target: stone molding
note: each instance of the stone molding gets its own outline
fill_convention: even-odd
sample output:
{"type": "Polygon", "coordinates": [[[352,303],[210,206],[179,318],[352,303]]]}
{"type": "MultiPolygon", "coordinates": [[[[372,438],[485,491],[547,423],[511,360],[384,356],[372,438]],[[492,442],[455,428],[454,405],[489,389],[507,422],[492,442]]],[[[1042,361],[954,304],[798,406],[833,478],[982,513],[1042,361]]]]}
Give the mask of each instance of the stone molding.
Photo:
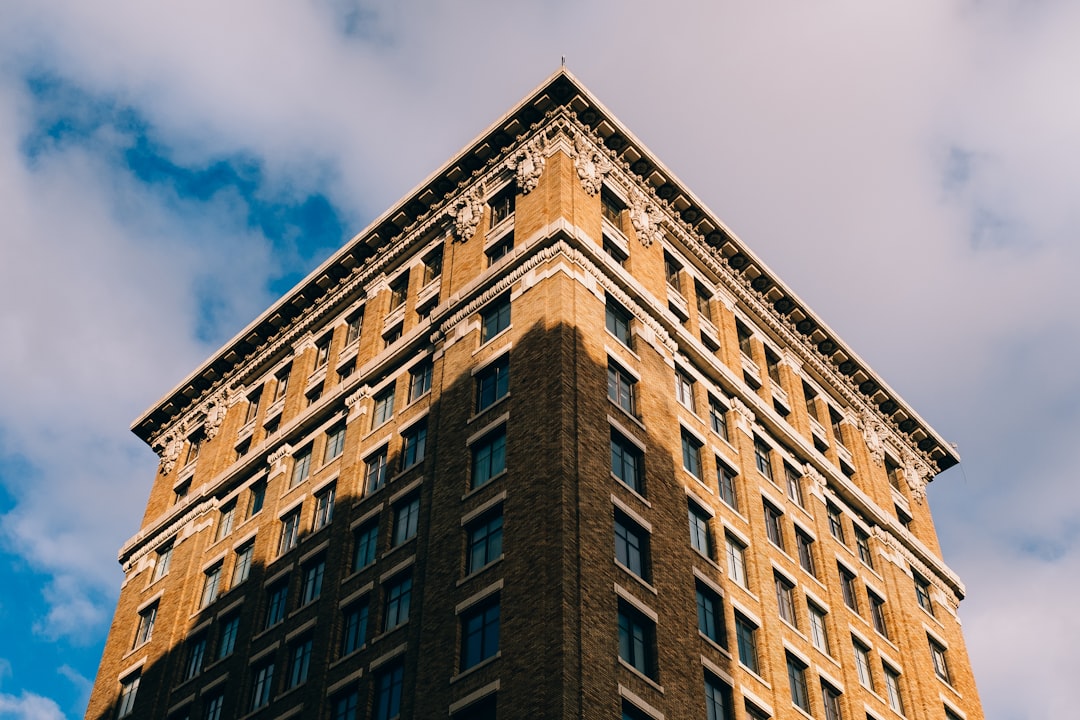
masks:
{"type": "Polygon", "coordinates": [[[537,187],[540,178],[545,168],[547,143],[543,134],[538,134],[534,139],[524,143],[516,153],[512,155],[506,165],[514,172],[518,189],[523,194],[528,194],[537,187]]]}
{"type": "Polygon", "coordinates": [[[579,127],[573,138],[573,152],[572,157],[579,180],[584,190],[590,195],[596,196],[601,190],[605,176],[610,172],[613,166],[611,162],[605,154],[600,152],[595,144],[586,140],[586,133],[579,127]]]}
{"type": "Polygon", "coordinates": [[[948,602],[950,609],[954,614],[958,610],[961,599],[965,593],[964,585],[959,578],[946,569],[941,574],[924,563],[890,532],[880,526],[876,526],[871,529],[871,534],[881,543],[903,558],[912,568],[925,578],[941,592],[948,602]]]}
{"type": "Polygon", "coordinates": [[[483,183],[478,183],[469,190],[458,197],[453,206],[453,223],[454,239],[459,242],[465,242],[472,238],[483,216],[485,204],[483,183]]]}

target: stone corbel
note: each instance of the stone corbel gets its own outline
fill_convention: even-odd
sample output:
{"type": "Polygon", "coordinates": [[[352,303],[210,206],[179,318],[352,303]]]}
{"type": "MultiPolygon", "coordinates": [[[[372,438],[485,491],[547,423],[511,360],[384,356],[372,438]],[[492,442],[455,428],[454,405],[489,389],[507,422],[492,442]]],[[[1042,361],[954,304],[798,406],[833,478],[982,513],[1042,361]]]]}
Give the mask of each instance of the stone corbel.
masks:
{"type": "Polygon", "coordinates": [[[923,462],[917,458],[912,453],[908,453],[905,459],[904,475],[912,496],[921,505],[926,497],[926,486],[932,475],[930,468],[923,462]]]}
{"type": "Polygon", "coordinates": [[[362,416],[367,414],[368,408],[365,401],[371,397],[371,392],[370,387],[365,385],[350,395],[345,398],[345,403],[349,411],[346,422],[350,422],[362,416]]]}
{"type": "Polygon", "coordinates": [[[299,355],[309,348],[315,348],[315,341],[314,336],[311,332],[307,332],[293,345],[294,355],[299,355]]]}
{"type": "Polygon", "coordinates": [[[159,454],[162,459],[161,464],[161,475],[167,475],[172,472],[178,460],[184,441],[182,435],[173,432],[165,436],[163,440],[163,444],[158,450],[159,454]]]}
{"type": "Polygon", "coordinates": [[[268,478],[271,478],[277,475],[285,472],[285,459],[291,456],[293,449],[290,444],[286,443],[269,455],[268,460],[270,467],[268,478]]]}
{"type": "Polygon", "coordinates": [[[224,389],[215,396],[208,400],[205,409],[206,416],[203,425],[205,436],[207,440],[211,440],[215,437],[219,430],[223,421],[230,403],[230,395],[228,390],[224,389]]]}
{"type": "Polygon", "coordinates": [[[472,238],[482,218],[484,210],[484,189],[482,184],[478,184],[463,195],[454,203],[452,211],[454,222],[454,239],[459,242],[464,242],[472,238]]]}
{"type": "Polygon", "coordinates": [[[824,475],[811,464],[807,463],[803,467],[803,476],[811,481],[811,492],[823,500],[825,500],[825,490],[827,486],[827,481],[824,475]]]}
{"type": "Polygon", "coordinates": [[[883,438],[885,429],[882,423],[869,411],[865,411],[862,415],[859,423],[868,452],[875,465],[884,466],[885,450],[883,438]]]}
{"type": "Polygon", "coordinates": [[[732,407],[736,412],[736,427],[741,430],[750,437],[753,437],[753,426],[756,419],[752,410],[739,397],[730,397],[732,407]]]}
{"type": "Polygon", "coordinates": [[[592,149],[584,134],[577,132],[574,138],[574,163],[577,174],[583,188],[590,195],[595,195],[600,192],[604,178],[611,170],[612,166],[609,160],[596,150],[592,149]]]}
{"type": "Polygon", "coordinates": [[[389,290],[389,282],[384,272],[372,280],[369,284],[366,291],[366,300],[370,301],[375,298],[378,294],[384,290],[389,290]]]}
{"type": "Polygon", "coordinates": [[[514,155],[507,162],[507,166],[514,171],[518,189],[523,195],[529,193],[536,188],[545,167],[546,159],[545,153],[547,145],[545,138],[542,134],[526,144],[514,155]]]}
{"type": "Polygon", "coordinates": [[[649,247],[654,242],[659,242],[663,235],[661,227],[662,214],[655,204],[650,202],[644,193],[639,191],[634,193],[633,198],[628,211],[631,223],[639,240],[644,247],[649,247]]]}

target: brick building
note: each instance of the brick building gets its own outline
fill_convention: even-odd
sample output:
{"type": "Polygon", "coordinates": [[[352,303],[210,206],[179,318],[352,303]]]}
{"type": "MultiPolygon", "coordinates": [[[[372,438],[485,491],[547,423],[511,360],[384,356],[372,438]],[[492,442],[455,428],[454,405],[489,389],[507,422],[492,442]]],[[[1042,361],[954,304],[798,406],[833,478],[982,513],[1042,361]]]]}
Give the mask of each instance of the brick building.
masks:
{"type": "Polygon", "coordinates": [[[942,560],[925,495],[926,482],[959,460],[954,451],[566,71],[562,69],[239,334],[135,422],[132,429],[162,456],[140,531],[119,552],[126,577],[86,717],[223,718],[609,719],[765,718],[978,720],[982,713],[956,612],[964,587],[942,560]]]}

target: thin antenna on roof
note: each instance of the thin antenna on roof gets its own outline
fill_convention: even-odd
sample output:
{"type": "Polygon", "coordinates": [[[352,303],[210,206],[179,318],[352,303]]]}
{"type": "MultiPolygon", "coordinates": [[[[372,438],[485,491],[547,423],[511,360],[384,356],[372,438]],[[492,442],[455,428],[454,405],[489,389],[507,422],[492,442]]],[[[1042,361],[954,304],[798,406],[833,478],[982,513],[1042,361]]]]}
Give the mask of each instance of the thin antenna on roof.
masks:
{"type": "Polygon", "coordinates": [[[561,58],[561,67],[565,68],[566,63],[565,60],[566,60],[565,55],[562,55],[561,58]]]}

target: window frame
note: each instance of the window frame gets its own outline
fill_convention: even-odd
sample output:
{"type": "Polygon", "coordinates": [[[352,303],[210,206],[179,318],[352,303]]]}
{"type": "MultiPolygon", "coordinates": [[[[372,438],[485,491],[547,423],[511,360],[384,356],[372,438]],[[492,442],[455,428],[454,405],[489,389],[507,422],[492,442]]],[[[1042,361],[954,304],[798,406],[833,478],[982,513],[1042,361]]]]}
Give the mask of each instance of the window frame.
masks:
{"type": "Polygon", "coordinates": [[[397,547],[416,537],[418,531],[420,507],[420,494],[415,494],[396,504],[394,508],[394,517],[391,547],[397,547]]]}
{"type": "Polygon", "coordinates": [[[465,577],[469,576],[487,567],[502,557],[503,524],[504,524],[503,512],[501,504],[498,508],[486,513],[466,526],[465,577]],[[480,562],[476,565],[478,558],[480,562]]]}
{"type": "Polygon", "coordinates": [[[481,344],[487,343],[511,327],[511,299],[509,294],[505,294],[490,302],[481,312],[481,344]]]}
{"type": "Polygon", "coordinates": [[[609,334],[615,337],[623,346],[630,348],[632,343],[632,329],[633,315],[620,304],[608,297],[605,304],[605,327],[609,334]]]}
{"type": "Polygon", "coordinates": [[[709,513],[696,502],[688,497],[688,524],[690,536],[690,547],[711,561],[715,555],[715,543],[713,537],[709,513]]]}
{"type": "Polygon", "coordinates": [[[460,614],[461,642],[459,657],[459,673],[467,670],[497,655],[499,651],[500,639],[500,596],[497,594],[466,609],[460,614]]]}
{"type": "Polygon", "coordinates": [[[502,424],[474,442],[470,447],[471,456],[470,473],[470,488],[474,490],[486,485],[506,472],[507,466],[507,425],[502,424]]]}
{"type": "Polygon", "coordinates": [[[807,665],[790,652],[785,652],[789,688],[792,704],[807,713],[811,712],[810,707],[806,673],[807,665]]]}
{"type": "Polygon", "coordinates": [[[646,583],[650,582],[651,575],[650,558],[651,537],[647,530],[625,513],[617,510],[614,515],[614,524],[615,560],[622,567],[646,583]]]}
{"type": "Polygon", "coordinates": [[[611,473],[614,478],[639,495],[645,497],[644,453],[639,446],[613,427],[610,430],[610,447],[611,473]]]}
{"type": "Polygon", "coordinates": [[[509,394],[510,368],[510,355],[506,353],[492,361],[476,372],[475,380],[476,392],[475,412],[480,413],[494,405],[509,394]]]}
{"type": "Polygon", "coordinates": [[[698,623],[698,629],[699,633],[721,647],[726,648],[727,644],[726,630],[724,617],[723,602],[721,595],[700,581],[696,580],[695,587],[698,623]]]}
{"type": "Polygon", "coordinates": [[[655,681],[658,679],[657,668],[656,623],[624,599],[618,598],[618,634],[619,658],[639,673],[655,681]]]}

